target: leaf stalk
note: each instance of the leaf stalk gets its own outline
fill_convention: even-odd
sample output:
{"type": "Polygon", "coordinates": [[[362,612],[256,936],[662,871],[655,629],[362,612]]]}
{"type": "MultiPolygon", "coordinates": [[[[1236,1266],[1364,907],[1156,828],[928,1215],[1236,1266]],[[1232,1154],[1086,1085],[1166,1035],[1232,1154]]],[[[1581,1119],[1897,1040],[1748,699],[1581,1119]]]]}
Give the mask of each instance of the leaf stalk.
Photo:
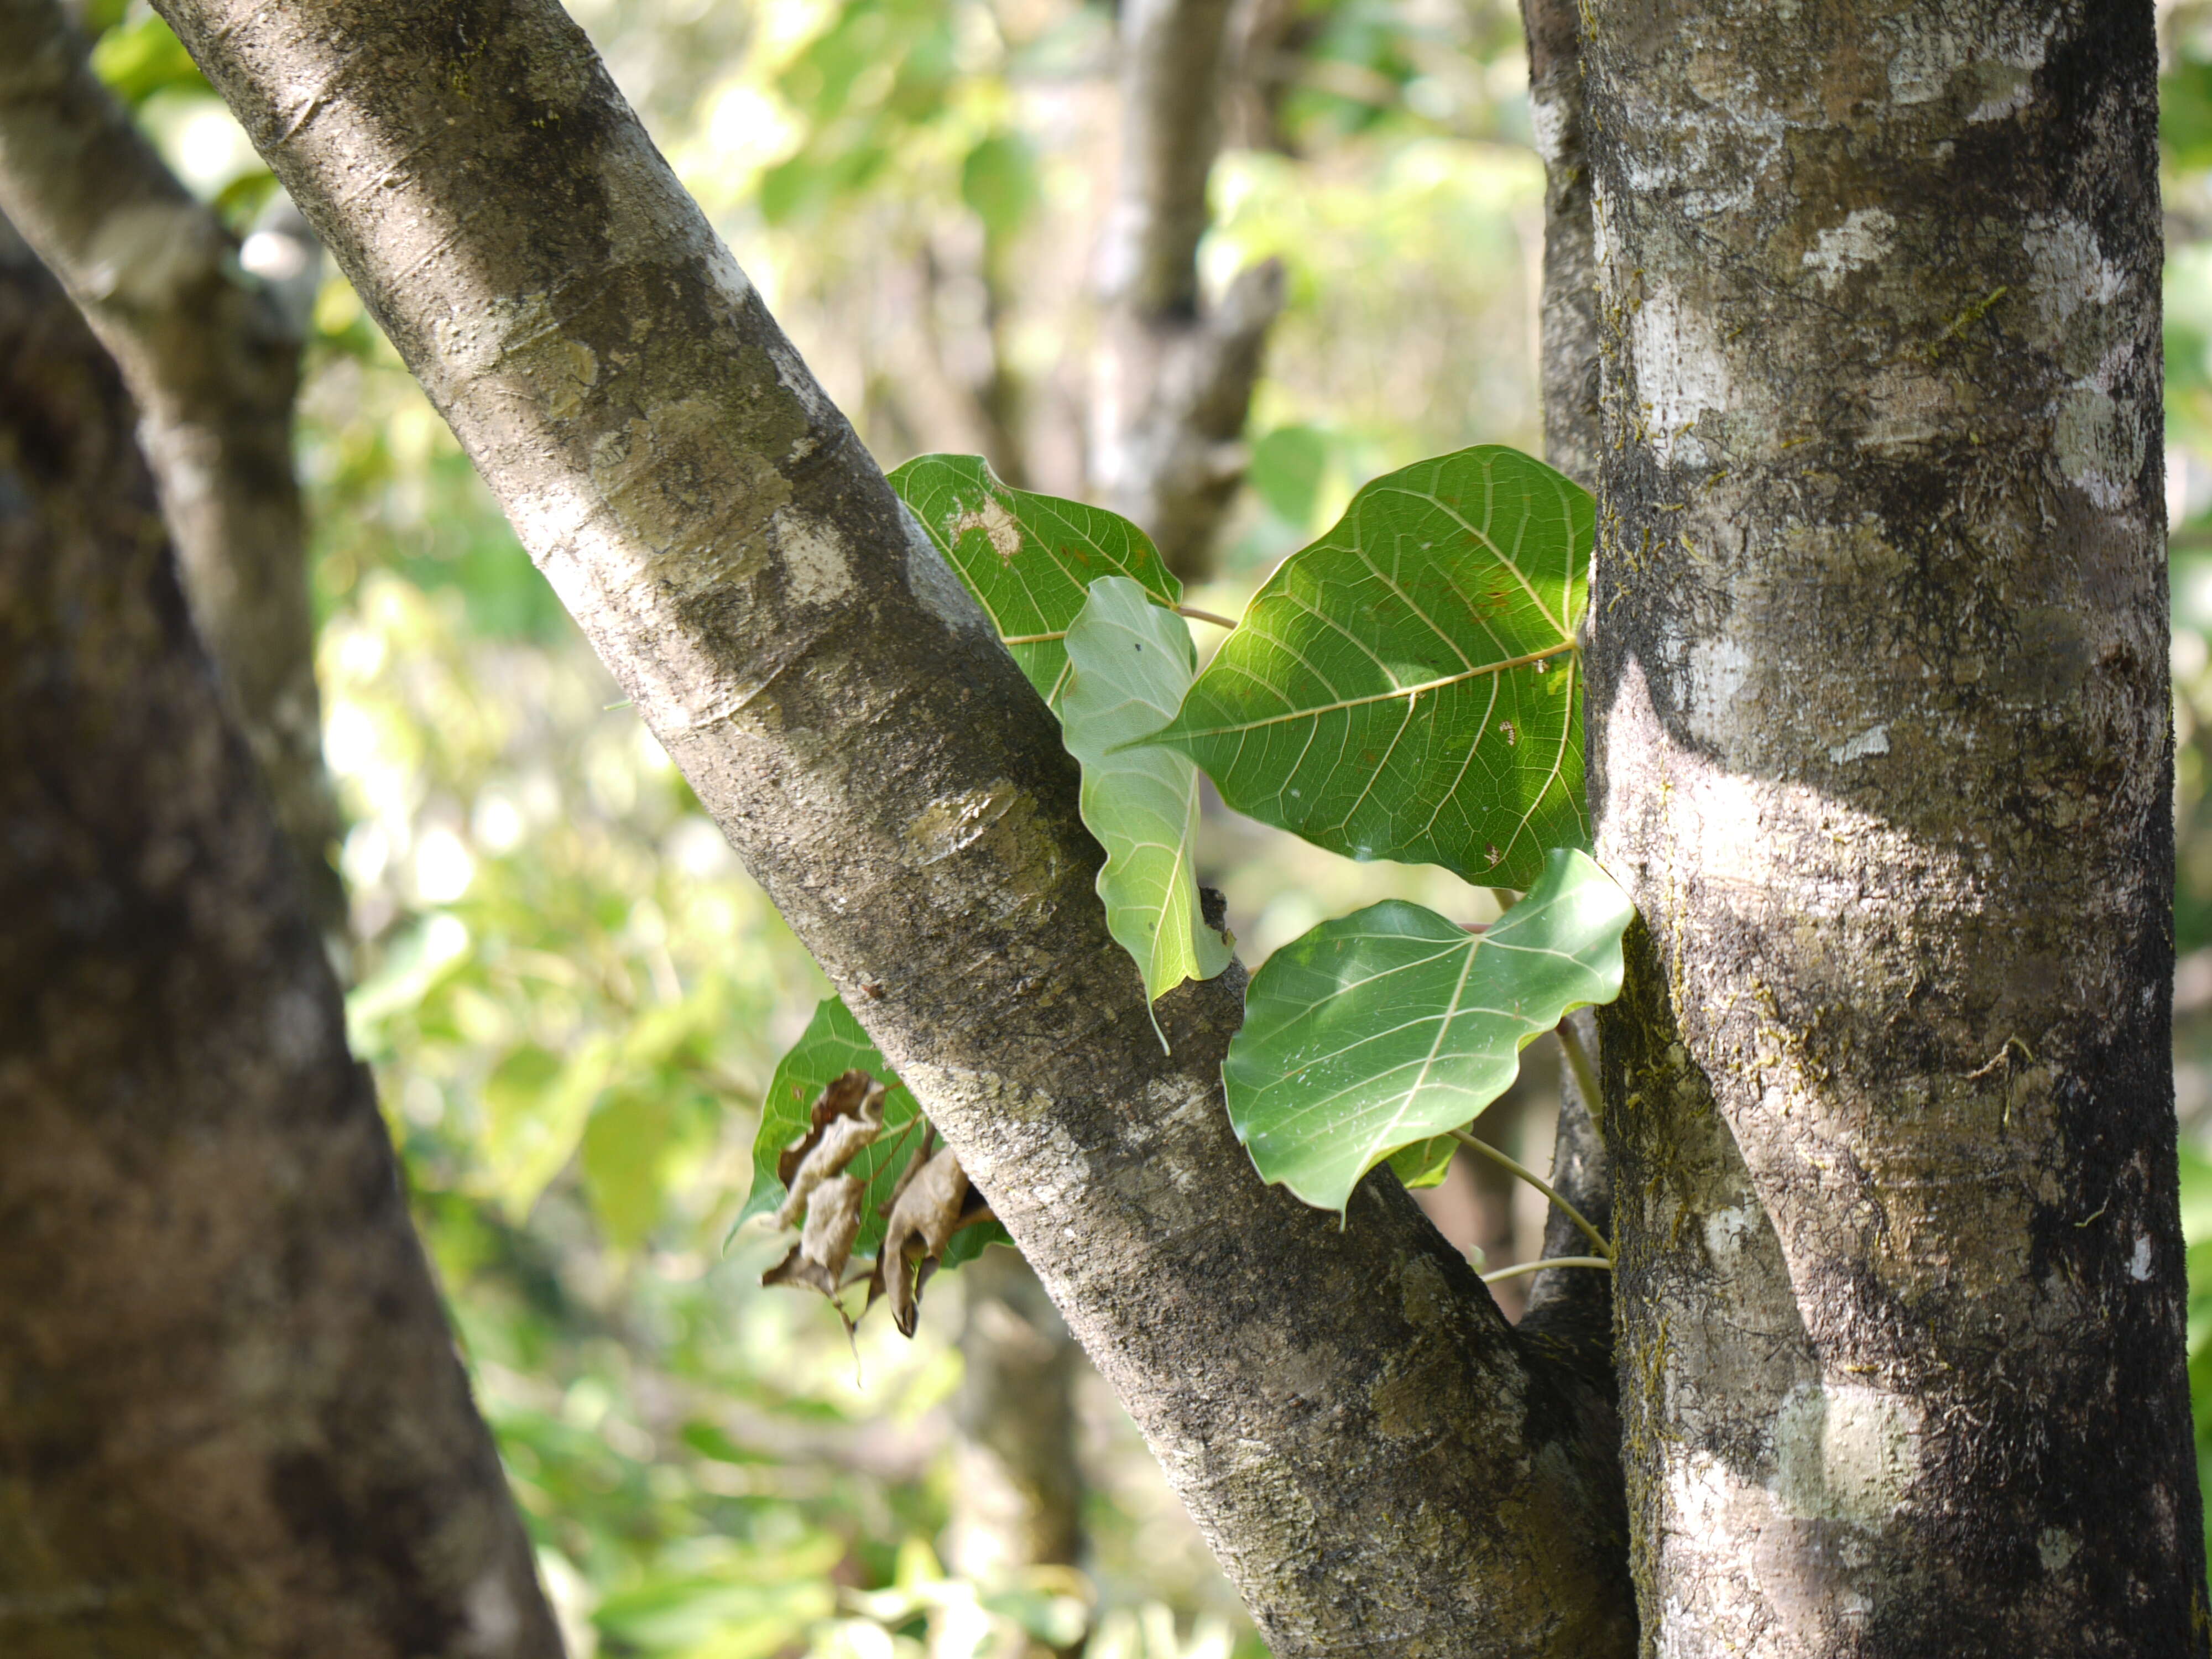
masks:
{"type": "Polygon", "coordinates": [[[1448,1132],[1456,1140],[1534,1187],[1561,1209],[1590,1240],[1609,1266],[1614,1252],[1609,1241],[1577,1207],[1538,1175],[1499,1149],[1461,1128],[1448,1132]]]}

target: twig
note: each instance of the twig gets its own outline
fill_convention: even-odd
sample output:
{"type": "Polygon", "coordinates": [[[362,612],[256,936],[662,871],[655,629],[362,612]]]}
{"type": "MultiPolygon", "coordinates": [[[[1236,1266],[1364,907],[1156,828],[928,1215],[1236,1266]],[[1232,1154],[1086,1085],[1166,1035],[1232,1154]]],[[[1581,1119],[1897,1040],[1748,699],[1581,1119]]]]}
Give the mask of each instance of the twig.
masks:
{"type": "Polygon", "coordinates": [[[1610,1259],[1599,1257],[1565,1256],[1539,1259],[1480,1275],[1483,1284],[1489,1285],[1555,1267],[1587,1267],[1611,1271],[1614,1264],[1610,1259]]]}
{"type": "Polygon", "coordinates": [[[1234,621],[1197,608],[1177,605],[1170,608],[1178,615],[1186,618],[1207,623],[1218,627],[1233,629],[1237,624],[1234,621]]]}
{"type": "Polygon", "coordinates": [[[1448,1132],[1454,1139],[1536,1188],[1568,1216],[1592,1242],[1609,1265],[1613,1249],[1608,1240],[1567,1200],[1542,1178],[1500,1150],[1480,1139],[1466,1130],[1454,1129],[1448,1132]]]}
{"type": "Polygon", "coordinates": [[[1603,1124],[1603,1103],[1597,1076],[1589,1052],[1571,1024],[1571,1016],[1563,1018],[1553,1031],[1577,1088],[1594,1121],[1603,1124]]]}

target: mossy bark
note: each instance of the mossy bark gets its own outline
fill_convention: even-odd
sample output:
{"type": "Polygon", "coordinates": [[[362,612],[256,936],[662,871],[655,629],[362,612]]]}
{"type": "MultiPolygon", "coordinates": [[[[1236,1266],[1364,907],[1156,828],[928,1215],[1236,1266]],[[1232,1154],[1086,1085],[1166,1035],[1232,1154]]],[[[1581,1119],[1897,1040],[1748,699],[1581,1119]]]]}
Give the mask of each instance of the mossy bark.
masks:
{"type": "Polygon", "coordinates": [[[226,724],[215,676],[191,626],[121,381],[66,297],[0,222],[0,1652],[53,1659],[310,1654],[353,1659],[558,1659],[561,1646],[489,1436],[477,1415],[406,1207],[369,1077],[346,1053],[343,1006],[246,746],[226,724]]]}
{"type": "Polygon", "coordinates": [[[1602,1022],[1620,1243],[1618,1360],[1646,1650],[1683,1655],[2179,1655],[2206,1652],[2203,1566],[2183,1351],[2185,1289],[2170,1073],[2170,755],[2162,498],[2155,62],[2150,5],[1985,0],[1816,6],[1753,0],[1656,6],[1591,0],[1583,44],[1602,310],[1604,437],[1590,688],[1599,854],[1638,902],[1627,994],[1602,1022]]]}

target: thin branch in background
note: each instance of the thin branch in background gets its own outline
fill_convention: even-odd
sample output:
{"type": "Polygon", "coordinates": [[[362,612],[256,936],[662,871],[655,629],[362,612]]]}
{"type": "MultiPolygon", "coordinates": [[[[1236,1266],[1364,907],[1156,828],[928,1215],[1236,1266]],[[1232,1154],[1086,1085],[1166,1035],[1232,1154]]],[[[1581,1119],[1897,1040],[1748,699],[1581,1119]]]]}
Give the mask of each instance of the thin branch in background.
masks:
{"type": "Polygon", "coordinates": [[[1132,0],[1122,11],[1121,84],[1123,126],[1116,193],[1101,243],[1097,286],[1107,319],[1097,362],[1091,459],[1093,483],[1110,507],[1147,529],[1170,567],[1186,580],[1204,579],[1219,523],[1249,463],[1242,438],[1267,333],[1284,301],[1284,271],[1273,259],[1244,270],[1212,307],[1200,293],[1196,250],[1208,226],[1207,183],[1221,143],[1224,55],[1231,0],[1132,0]]]}
{"type": "Polygon", "coordinates": [[[280,823],[302,870],[314,919],[335,948],[345,936],[345,896],[332,861],[340,823],[323,763],[303,509],[292,459],[293,416],[307,317],[320,265],[320,249],[295,213],[270,221],[240,246],[222,223],[177,179],[90,66],[88,43],[57,0],[0,0],[0,35],[9,46],[0,71],[0,209],[62,282],[120,368],[143,418],[140,431],[185,580],[194,617],[268,785],[280,823]]]}

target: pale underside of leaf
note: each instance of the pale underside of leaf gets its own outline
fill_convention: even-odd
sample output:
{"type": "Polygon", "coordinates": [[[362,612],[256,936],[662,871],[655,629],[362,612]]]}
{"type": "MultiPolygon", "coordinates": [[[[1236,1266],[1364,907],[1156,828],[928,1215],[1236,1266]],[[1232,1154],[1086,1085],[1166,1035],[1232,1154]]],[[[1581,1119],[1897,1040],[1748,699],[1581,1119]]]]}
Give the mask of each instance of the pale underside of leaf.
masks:
{"type": "Polygon", "coordinates": [[[1181,599],[1181,586],[1144,532],[1128,520],[1103,509],[1011,488],[999,480],[981,457],[934,454],[915,458],[890,474],[892,485],[992,621],[1024,673],[1055,708],[1068,670],[1065,636],[1082,609],[1089,586],[1103,576],[1131,579],[1162,605],[1172,606],[1181,599]]]}
{"type": "Polygon", "coordinates": [[[1634,911],[1620,888],[1582,852],[1555,849],[1528,896],[1485,934],[1474,934],[1421,907],[1392,900],[1318,927],[1273,956],[1252,981],[1245,1023],[1223,1066],[1231,1117],[1261,1174],[1318,1206],[1342,1211],[1358,1180],[1380,1160],[1468,1122],[1513,1083],[1522,1048],[1575,1008],[1612,1000],[1622,983],[1621,936],[1634,911]]]}
{"type": "MultiPolygon", "coordinates": [[[[848,1008],[834,995],[821,1002],[803,1036],[779,1062],[762,1103],[760,1127],[755,1141],[753,1183],[738,1221],[775,1212],[786,1194],[776,1169],[780,1154],[806,1134],[811,1126],[811,1106],[830,1084],[848,1071],[863,1071],[890,1087],[883,1103],[884,1128],[842,1170],[863,1183],[860,1226],[849,1248],[859,1256],[872,1256],[881,1249],[886,1225],[885,1211],[898,1180],[921,1141],[927,1124],[913,1096],[896,1078],[848,1008]]],[[[972,1258],[989,1243],[1008,1242],[1003,1229],[994,1220],[965,1227],[951,1237],[944,1263],[951,1267],[972,1258]]]]}
{"type": "Polygon", "coordinates": [[[1351,856],[1437,862],[1474,881],[1523,888],[1534,880],[1549,847],[1585,845],[1577,628],[1584,605],[1595,509],[1586,492],[1543,465],[1510,449],[1485,446],[1408,467],[1365,486],[1330,533],[1289,559],[1255,597],[1158,741],[1188,752],[1216,781],[1229,805],[1351,856]]]}
{"type": "Polygon", "coordinates": [[[1187,625],[1132,580],[1109,576],[1095,583],[1066,641],[1072,672],[1060,704],[1066,746],[1082,766],[1080,813],[1108,854],[1096,882],[1111,933],[1139,965],[1149,999],[1156,999],[1187,979],[1210,979],[1228,966],[1231,948],[1200,914],[1194,863],[1200,775],[1186,756],[1143,742],[1173,718],[1195,670],[1195,658],[1187,625]]]}

